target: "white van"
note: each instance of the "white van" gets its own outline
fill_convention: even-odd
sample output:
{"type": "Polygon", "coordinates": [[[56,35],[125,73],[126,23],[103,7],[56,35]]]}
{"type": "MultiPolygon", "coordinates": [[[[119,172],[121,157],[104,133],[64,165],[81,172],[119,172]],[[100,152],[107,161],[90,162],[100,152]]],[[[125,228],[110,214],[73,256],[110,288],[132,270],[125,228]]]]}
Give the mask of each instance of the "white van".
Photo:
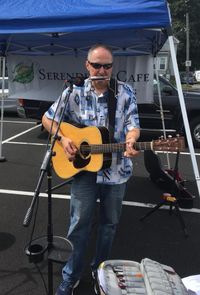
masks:
{"type": "MultiPolygon", "coordinates": [[[[5,98],[8,97],[8,91],[9,93],[8,86],[8,77],[5,77],[4,80],[4,94],[5,98]]],[[[3,77],[0,77],[0,97],[2,97],[2,93],[3,81],[3,77]]]]}
{"type": "MultiPolygon", "coordinates": [[[[17,99],[9,98],[9,92],[8,81],[8,77],[5,77],[4,80],[4,95],[3,108],[5,112],[13,112],[17,113],[17,99]]],[[[2,88],[3,84],[3,77],[0,77],[0,110],[2,107],[2,98],[3,92],[2,88]]]]}
{"type": "Polygon", "coordinates": [[[200,70],[196,71],[194,73],[195,78],[197,82],[200,82],[200,70]]]}

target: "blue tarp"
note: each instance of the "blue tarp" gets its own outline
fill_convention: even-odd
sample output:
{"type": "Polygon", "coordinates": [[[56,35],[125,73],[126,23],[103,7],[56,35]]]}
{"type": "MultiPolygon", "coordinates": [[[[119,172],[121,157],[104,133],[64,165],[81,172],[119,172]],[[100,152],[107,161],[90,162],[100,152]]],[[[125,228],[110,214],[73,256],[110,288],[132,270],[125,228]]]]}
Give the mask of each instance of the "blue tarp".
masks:
{"type": "Polygon", "coordinates": [[[24,1],[14,0],[1,1],[0,29],[0,33],[22,33],[71,32],[81,32],[98,30],[117,29],[128,29],[133,28],[137,29],[146,28],[166,28],[169,24],[169,19],[166,5],[166,1],[162,0],[150,1],[152,0],[105,0],[103,1],[89,0],[28,0],[24,1]]]}
{"type": "Polygon", "coordinates": [[[166,0],[160,0],[153,1],[149,0],[78,0],[7,0],[1,2],[0,27],[0,55],[17,54],[70,54],[79,52],[84,53],[93,44],[99,42],[105,43],[113,47],[118,54],[155,54],[163,44],[167,37],[166,31],[170,26],[170,19],[166,0]]]}

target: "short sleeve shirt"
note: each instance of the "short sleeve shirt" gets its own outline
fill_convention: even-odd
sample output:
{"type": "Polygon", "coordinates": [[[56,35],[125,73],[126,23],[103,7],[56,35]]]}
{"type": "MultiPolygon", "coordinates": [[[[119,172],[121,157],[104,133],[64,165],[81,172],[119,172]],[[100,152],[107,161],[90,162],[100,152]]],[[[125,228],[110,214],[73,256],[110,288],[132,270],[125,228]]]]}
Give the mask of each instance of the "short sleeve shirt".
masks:
{"type": "MultiPolygon", "coordinates": [[[[68,96],[68,88],[63,92],[61,98],[54,103],[45,114],[49,119],[53,119],[57,122],[59,122],[59,118],[64,105],[65,109],[63,121],[68,122],[73,122],[77,124],[88,126],[103,126],[108,128],[108,106],[107,102],[108,98],[108,92],[98,96],[95,92],[90,80],[86,79],[83,87],[73,86],[73,92],[68,96]]],[[[133,89],[128,85],[122,82],[118,81],[118,90],[115,97],[117,101],[116,108],[115,121],[114,138],[117,143],[124,143],[126,138],[126,133],[134,128],[139,128],[139,120],[136,99],[133,89]]],[[[123,156],[123,152],[112,153],[112,162],[110,167],[97,172],[97,183],[114,184],[118,184],[126,182],[132,174],[132,166],[133,164],[131,159],[123,156]]]]}

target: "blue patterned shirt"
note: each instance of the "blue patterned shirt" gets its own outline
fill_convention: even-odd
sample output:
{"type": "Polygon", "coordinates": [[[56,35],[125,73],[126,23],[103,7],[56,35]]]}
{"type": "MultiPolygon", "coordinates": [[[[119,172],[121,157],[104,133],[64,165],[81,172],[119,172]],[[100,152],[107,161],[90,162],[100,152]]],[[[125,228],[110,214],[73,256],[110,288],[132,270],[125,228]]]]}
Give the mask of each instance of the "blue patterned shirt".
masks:
{"type": "MultiPolygon", "coordinates": [[[[73,90],[67,103],[64,115],[64,122],[74,122],[86,126],[103,126],[108,128],[108,108],[107,103],[108,93],[98,96],[95,92],[90,80],[86,79],[83,87],[73,86],[73,90]]],[[[133,89],[128,85],[122,82],[118,81],[118,93],[116,94],[117,106],[116,104],[115,126],[114,137],[116,142],[123,143],[126,139],[126,133],[134,128],[139,128],[139,122],[136,99],[133,89]]],[[[118,184],[126,182],[132,174],[132,159],[123,156],[123,153],[112,153],[112,162],[110,168],[104,169],[97,172],[97,183],[118,184]]],[[[55,102],[45,114],[50,119],[54,119],[58,123],[61,111],[64,106],[66,97],[68,92],[67,88],[62,94],[62,97],[58,106],[59,99],[55,102]]]]}

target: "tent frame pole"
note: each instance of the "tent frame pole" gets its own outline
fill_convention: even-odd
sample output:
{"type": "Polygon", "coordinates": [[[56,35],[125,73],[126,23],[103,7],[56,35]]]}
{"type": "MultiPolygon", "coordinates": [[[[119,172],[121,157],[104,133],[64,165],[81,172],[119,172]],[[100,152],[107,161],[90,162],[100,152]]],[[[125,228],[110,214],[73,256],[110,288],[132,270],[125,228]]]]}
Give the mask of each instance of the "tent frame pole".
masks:
{"type": "Polygon", "coordinates": [[[2,77],[2,89],[1,106],[1,110],[0,127],[0,162],[4,162],[6,159],[2,154],[2,147],[3,135],[3,131],[4,113],[4,108],[5,90],[5,57],[1,56],[0,59],[0,74],[2,77]]]}
{"type": "Polygon", "coordinates": [[[173,37],[174,36],[170,35],[168,37],[169,40],[170,50],[172,61],[173,68],[177,87],[179,100],[184,124],[186,137],[187,138],[188,146],[190,153],[192,164],[193,169],[197,186],[199,195],[200,198],[200,179],[198,167],[193,143],[190,128],[186,109],[185,102],[182,89],[179,72],[177,62],[173,37]]]}
{"type": "MultiPolygon", "coordinates": [[[[158,58],[156,55],[155,59],[156,63],[154,64],[156,64],[155,69],[157,84],[158,95],[159,101],[160,113],[162,125],[164,139],[168,138],[167,137],[165,123],[164,113],[162,101],[161,91],[159,78],[158,69],[158,58]]],[[[167,168],[169,169],[171,168],[169,156],[169,154],[167,151],[166,156],[167,164],[167,168]]]]}

